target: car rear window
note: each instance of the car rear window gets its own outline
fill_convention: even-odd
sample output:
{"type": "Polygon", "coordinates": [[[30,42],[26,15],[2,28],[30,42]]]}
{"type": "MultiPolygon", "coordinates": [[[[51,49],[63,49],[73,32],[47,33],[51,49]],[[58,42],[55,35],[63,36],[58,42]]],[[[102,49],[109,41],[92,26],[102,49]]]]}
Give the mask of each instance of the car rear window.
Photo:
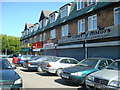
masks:
{"type": "Polygon", "coordinates": [[[0,69],[11,69],[12,68],[10,64],[7,60],[0,60],[0,69]]]}

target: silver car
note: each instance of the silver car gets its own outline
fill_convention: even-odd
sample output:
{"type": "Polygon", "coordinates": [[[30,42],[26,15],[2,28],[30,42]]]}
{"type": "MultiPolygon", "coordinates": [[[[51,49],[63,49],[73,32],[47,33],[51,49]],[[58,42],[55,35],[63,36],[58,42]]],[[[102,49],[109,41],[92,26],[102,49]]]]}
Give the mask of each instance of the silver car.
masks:
{"type": "Polygon", "coordinates": [[[108,90],[120,90],[120,75],[119,77],[120,73],[120,58],[119,60],[115,60],[115,62],[114,62],[109,66],[107,68],[97,72],[91,74],[87,76],[86,83],[87,88],[91,89],[91,88],[95,90],[95,89],[108,90]]]}
{"type": "Polygon", "coordinates": [[[59,76],[61,72],[62,69],[67,67],[74,66],[79,62],[76,60],[77,59],[66,57],[57,57],[54,59],[52,59],[48,61],[43,61],[39,67],[44,71],[47,72],[51,73],[56,74],[59,76]]]}

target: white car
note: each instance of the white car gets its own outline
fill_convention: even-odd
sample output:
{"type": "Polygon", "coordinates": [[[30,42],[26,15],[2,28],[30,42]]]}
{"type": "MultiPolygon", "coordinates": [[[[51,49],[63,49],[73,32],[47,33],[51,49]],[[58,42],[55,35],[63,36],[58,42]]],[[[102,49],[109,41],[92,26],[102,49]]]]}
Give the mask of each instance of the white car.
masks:
{"type": "Polygon", "coordinates": [[[87,76],[86,80],[86,84],[87,88],[91,89],[91,88],[95,90],[95,89],[106,90],[120,90],[120,58],[119,60],[115,60],[115,62],[114,62],[108,67],[107,68],[100,71],[98,71],[87,76]]]}
{"type": "Polygon", "coordinates": [[[38,68],[41,68],[42,70],[43,71],[56,74],[59,76],[61,72],[62,69],[67,67],[74,66],[79,62],[77,60],[73,58],[63,57],[57,57],[48,61],[43,61],[41,64],[41,66],[40,64],[38,68]]]}

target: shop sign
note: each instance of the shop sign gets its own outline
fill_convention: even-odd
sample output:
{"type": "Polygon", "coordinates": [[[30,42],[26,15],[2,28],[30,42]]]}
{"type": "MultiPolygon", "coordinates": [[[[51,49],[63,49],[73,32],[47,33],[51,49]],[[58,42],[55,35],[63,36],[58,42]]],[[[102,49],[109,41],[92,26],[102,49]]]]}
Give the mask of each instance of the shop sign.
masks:
{"type": "Polygon", "coordinates": [[[42,44],[44,43],[41,42],[36,42],[38,43],[33,43],[32,45],[32,49],[42,48],[42,44]]]}
{"type": "Polygon", "coordinates": [[[43,43],[43,48],[47,48],[54,47],[54,43],[45,43],[44,45],[43,43]]]}
{"type": "Polygon", "coordinates": [[[81,33],[78,35],[74,35],[70,37],[66,37],[60,38],[58,40],[59,45],[60,44],[72,42],[82,41],[89,40],[99,39],[111,37],[119,36],[118,31],[118,26],[110,26],[112,27],[108,27],[103,29],[91,31],[86,32],[82,33],[81,33]]]}

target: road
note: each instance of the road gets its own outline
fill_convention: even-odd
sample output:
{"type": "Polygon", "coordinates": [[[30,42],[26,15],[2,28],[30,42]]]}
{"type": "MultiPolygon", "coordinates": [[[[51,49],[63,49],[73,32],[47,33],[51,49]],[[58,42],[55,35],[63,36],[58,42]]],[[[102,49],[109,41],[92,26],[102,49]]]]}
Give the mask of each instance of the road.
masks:
{"type": "Polygon", "coordinates": [[[69,88],[70,89],[71,88],[73,90],[77,90],[78,88],[82,88],[82,86],[79,86],[69,82],[66,82],[59,77],[53,74],[43,73],[45,72],[39,72],[41,73],[34,71],[29,71],[26,69],[22,67],[16,67],[18,68],[14,70],[22,77],[23,83],[23,88],[69,88]]]}

